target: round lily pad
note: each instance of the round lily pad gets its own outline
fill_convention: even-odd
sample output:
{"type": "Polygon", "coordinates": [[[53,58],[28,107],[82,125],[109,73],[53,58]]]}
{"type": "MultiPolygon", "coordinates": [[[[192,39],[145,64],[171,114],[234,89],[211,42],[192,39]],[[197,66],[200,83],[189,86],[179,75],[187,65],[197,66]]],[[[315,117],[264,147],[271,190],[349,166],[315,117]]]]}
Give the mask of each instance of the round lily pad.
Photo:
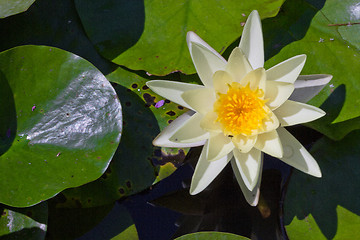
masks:
{"type": "Polygon", "coordinates": [[[120,103],[114,90],[105,77],[90,63],[78,56],[60,49],[44,46],[20,46],[0,53],[0,80],[1,90],[0,127],[0,187],[1,191],[0,202],[12,206],[21,207],[30,206],[47,199],[67,188],[79,186],[96,179],[104,173],[119,143],[122,129],[122,116],[120,103]]]}

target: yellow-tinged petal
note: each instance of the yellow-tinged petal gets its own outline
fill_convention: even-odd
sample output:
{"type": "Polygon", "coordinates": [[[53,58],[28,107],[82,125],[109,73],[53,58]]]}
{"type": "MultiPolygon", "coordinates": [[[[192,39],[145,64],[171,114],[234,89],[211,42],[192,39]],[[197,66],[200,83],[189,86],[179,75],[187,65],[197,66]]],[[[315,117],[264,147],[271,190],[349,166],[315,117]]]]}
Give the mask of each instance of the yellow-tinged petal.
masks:
{"type": "Polygon", "coordinates": [[[287,100],[290,96],[294,90],[294,84],[281,82],[271,81],[266,81],[266,84],[265,99],[268,99],[268,102],[265,104],[272,110],[273,110],[277,108],[287,100]]]}
{"type": "Polygon", "coordinates": [[[274,157],[280,158],[283,157],[283,148],[280,139],[276,130],[272,130],[272,131],[258,135],[258,137],[254,147],[261,151],[274,157]]]}
{"type": "Polygon", "coordinates": [[[205,131],[204,129],[200,127],[200,122],[203,117],[200,113],[195,113],[191,118],[187,120],[185,124],[180,127],[169,139],[170,141],[180,143],[188,143],[197,142],[208,139],[209,137],[209,132],[205,131]]]}
{"type": "Polygon", "coordinates": [[[264,54],[263,37],[260,17],[257,11],[253,10],[249,16],[244,27],[239,46],[248,59],[253,69],[256,69],[264,66],[264,54]]]}
{"type": "Polygon", "coordinates": [[[242,153],[236,149],[234,149],[233,153],[236,161],[235,162],[242,178],[244,181],[246,187],[251,191],[253,190],[257,182],[259,177],[262,158],[262,156],[261,151],[257,150],[258,149],[253,149],[248,153],[242,153]]]}
{"type": "Polygon", "coordinates": [[[181,96],[183,99],[191,108],[204,115],[213,109],[213,105],[216,99],[214,89],[212,88],[208,88],[204,87],[206,88],[200,88],[191,90],[184,92],[181,96]]]}
{"type": "Polygon", "coordinates": [[[250,84],[250,88],[251,90],[255,90],[257,87],[265,92],[266,76],[265,69],[263,68],[259,68],[250,72],[244,76],[245,77],[241,79],[240,84],[243,86],[247,86],[245,85],[250,84]]]}
{"type": "Polygon", "coordinates": [[[279,121],[273,112],[269,111],[268,118],[269,116],[269,119],[265,121],[263,125],[263,129],[258,131],[258,133],[262,133],[269,132],[273,130],[274,130],[279,127],[279,121]]]}
{"type": "Polygon", "coordinates": [[[253,147],[256,141],[257,137],[257,135],[249,136],[245,136],[241,134],[240,134],[231,138],[232,141],[235,147],[238,151],[242,153],[246,153],[250,151],[253,147]]]}
{"type": "Polygon", "coordinates": [[[305,63],[306,59],[306,55],[298,55],[278,64],[271,68],[266,71],[268,81],[277,81],[281,82],[294,83],[298,77],[305,63]]]}
{"type": "Polygon", "coordinates": [[[211,111],[210,111],[203,117],[200,123],[200,126],[207,131],[211,132],[215,132],[219,133],[222,132],[222,128],[220,123],[217,121],[216,121],[218,116],[217,115],[215,112],[211,111]]]}
{"type": "Polygon", "coordinates": [[[154,80],[152,81],[148,81],[146,84],[151,90],[161,96],[185,107],[194,110],[182,99],[181,95],[185,92],[189,90],[195,89],[204,88],[204,87],[200,85],[184,83],[172,81],[158,80],[154,80]]]}
{"type": "Polygon", "coordinates": [[[225,167],[232,157],[232,154],[227,155],[222,158],[217,160],[218,161],[208,161],[206,157],[207,153],[208,145],[208,141],[204,146],[203,148],[197,164],[193,175],[192,178],[190,189],[190,194],[193,195],[197,194],[204,190],[216,177],[223,169],[225,167]]]}
{"type": "Polygon", "coordinates": [[[287,100],[287,101],[274,111],[274,113],[277,117],[282,127],[283,126],[290,126],[303,123],[309,122],[317,119],[325,115],[326,113],[322,110],[321,109],[314,106],[303,103],[287,100]]]}
{"type": "Polygon", "coordinates": [[[187,32],[187,42],[193,62],[200,78],[204,85],[204,86],[211,87],[213,83],[212,77],[215,72],[219,70],[225,70],[226,60],[217,52],[193,32],[187,32]]]}
{"type": "Polygon", "coordinates": [[[228,71],[236,82],[240,82],[241,79],[248,73],[253,70],[248,60],[240,48],[236,47],[238,48],[234,48],[228,59],[228,63],[226,66],[226,71],[228,71]]]}
{"type": "Polygon", "coordinates": [[[316,74],[314,75],[301,75],[299,76],[294,84],[295,88],[295,90],[290,97],[289,100],[306,103],[307,102],[319,93],[324,87],[332,79],[332,75],[322,74],[316,74]]]}
{"type": "MultiPolygon", "coordinates": [[[[236,161],[234,157],[231,161],[231,165],[235,176],[238,183],[243,193],[246,200],[251,206],[255,206],[258,204],[260,192],[260,186],[262,174],[259,174],[259,176],[256,184],[252,191],[249,190],[246,186],[238,168],[236,164],[236,161]]],[[[263,162],[264,161],[261,161],[260,168],[259,172],[262,172],[263,162]]]]}
{"type": "Polygon", "coordinates": [[[216,92],[219,93],[217,92],[224,94],[228,91],[229,87],[229,83],[230,84],[234,81],[232,77],[228,72],[219,70],[221,71],[216,71],[213,77],[213,85],[216,92]]]}
{"type": "Polygon", "coordinates": [[[169,140],[170,137],[180,128],[184,125],[185,125],[187,121],[191,119],[191,117],[196,113],[192,111],[188,111],[177,118],[169,125],[163,129],[161,133],[153,140],[153,145],[163,147],[172,147],[176,148],[189,147],[201,146],[205,144],[205,140],[200,141],[191,143],[176,143],[169,140]]]}
{"type": "Polygon", "coordinates": [[[321,171],[316,161],[300,142],[294,137],[284,128],[281,127],[277,130],[283,145],[284,153],[283,157],[279,159],[288,164],[310,175],[317,177],[321,177],[321,171]]]}
{"type": "Polygon", "coordinates": [[[219,159],[222,158],[228,154],[234,149],[234,145],[230,139],[231,138],[227,137],[222,133],[213,133],[215,134],[210,134],[210,137],[208,141],[208,147],[207,154],[206,158],[210,161],[214,161],[219,159]]]}

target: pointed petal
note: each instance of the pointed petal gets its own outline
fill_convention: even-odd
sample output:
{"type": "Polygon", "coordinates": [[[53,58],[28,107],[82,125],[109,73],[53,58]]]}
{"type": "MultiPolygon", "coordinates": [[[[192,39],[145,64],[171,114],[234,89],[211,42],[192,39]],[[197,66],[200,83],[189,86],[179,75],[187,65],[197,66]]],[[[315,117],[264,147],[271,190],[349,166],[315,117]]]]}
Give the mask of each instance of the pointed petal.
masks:
{"type": "Polygon", "coordinates": [[[158,80],[154,80],[152,81],[148,81],[146,84],[151,90],[161,96],[185,107],[194,110],[182,99],[181,95],[185,92],[189,90],[195,89],[204,88],[204,87],[200,85],[184,83],[172,81],[158,80]]]}
{"type": "Polygon", "coordinates": [[[192,147],[204,145],[204,144],[206,140],[190,143],[175,143],[169,140],[170,137],[180,128],[188,121],[195,112],[191,111],[188,111],[177,118],[169,125],[163,129],[161,133],[153,140],[153,145],[163,147],[172,147],[177,148],[188,147],[192,147]]]}
{"type": "Polygon", "coordinates": [[[233,49],[233,50],[229,57],[228,62],[226,66],[226,70],[230,73],[234,80],[234,81],[238,82],[248,73],[253,70],[248,60],[240,48],[237,47],[233,49]]]}
{"type": "Polygon", "coordinates": [[[213,77],[213,85],[216,92],[221,92],[219,93],[226,94],[227,92],[229,87],[227,86],[230,84],[234,81],[232,77],[228,72],[219,70],[221,71],[216,71],[213,77]]]}
{"type": "Polygon", "coordinates": [[[295,86],[295,90],[292,94],[289,99],[294,101],[306,103],[307,102],[319,93],[324,87],[332,79],[332,75],[320,74],[316,74],[318,75],[300,75],[294,84],[295,86]]]}
{"type": "Polygon", "coordinates": [[[211,134],[208,142],[207,159],[209,161],[214,161],[224,157],[224,156],[228,154],[234,149],[234,145],[229,137],[225,137],[223,133],[219,133],[217,134],[211,134]]]}
{"type": "Polygon", "coordinates": [[[257,140],[254,147],[261,151],[274,157],[280,158],[283,157],[283,149],[281,141],[276,130],[272,130],[274,131],[266,132],[268,133],[259,134],[257,140]]]}
{"type": "Polygon", "coordinates": [[[169,139],[170,141],[178,143],[188,143],[197,142],[208,139],[209,137],[209,132],[208,132],[204,130],[200,127],[200,122],[203,117],[204,116],[199,113],[195,113],[191,118],[186,121],[169,139]]]}
{"type": "Polygon", "coordinates": [[[206,143],[203,149],[193,175],[190,188],[190,194],[193,195],[197,194],[204,190],[216,177],[223,169],[225,167],[232,157],[232,153],[216,161],[208,161],[206,157],[206,153],[208,148],[208,143],[206,143]]]}
{"type": "Polygon", "coordinates": [[[294,137],[284,128],[280,127],[277,131],[283,144],[284,153],[283,157],[279,159],[288,164],[310,175],[317,177],[321,177],[321,171],[316,161],[306,149],[301,144],[298,140],[294,137]]]}
{"type": "Polygon", "coordinates": [[[266,71],[268,81],[277,81],[281,82],[294,83],[298,77],[305,63],[306,59],[306,55],[298,55],[286,60],[286,61],[280,63],[271,68],[266,71]]]}
{"type": "Polygon", "coordinates": [[[246,136],[239,134],[240,135],[235,136],[231,139],[234,145],[237,149],[238,151],[242,153],[246,153],[250,151],[253,147],[256,141],[257,137],[257,135],[250,136],[246,136]]]}
{"type": "Polygon", "coordinates": [[[263,162],[262,160],[260,164],[260,165],[259,176],[256,184],[252,191],[249,190],[246,186],[238,168],[236,164],[236,160],[233,158],[231,161],[231,165],[235,176],[240,188],[241,188],[242,191],[246,200],[251,206],[255,206],[258,204],[260,192],[260,187],[262,174],[260,174],[262,172],[263,162]]]}
{"type": "Polygon", "coordinates": [[[245,76],[240,82],[241,85],[245,86],[248,84],[250,84],[250,88],[253,90],[257,89],[255,88],[259,88],[262,89],[265,93],[266,76],[265,69],[263,68],[259,68],[252,71],[245,75],[245,76]]]}
{"type": "Polygon", "coordinates": [[[321,109],[314,106],[303,103],[287,100],[287,101],[274,111],[274,113],[277,117],[282,127],[283,126],[290,126],[303,123],[309,122],[317,119],[325,115],[326,113],[322,110],[321,109]]]}
{"type": "Polygon", "coordinates": [[[248,59],[253,69],[256,69],[264,66],[264,54],[263,37],[260,17],[257,10],[252,11],[247,20],[242,34],[241,39],[239,46],[248,59]]]}
{"type": "Polygon", "coordinates": [[[269,100],[266,104],[271,110],[273,110],[277,108],[287,100],[294,90],[294,84],[281,82],[271,81],[266,81],[266,89],[264,98],[269,100]]]}
{"type": "Polygon", "coordinates": [[[221,124],[215,120],[217,120],[217,115],[215,112],[211,111],[204,116],[200,123],[200,126],[204,129],[211,132],[215,132],[219,133],[222,132],[221,124]]]}
{"type": "Polygon", "coordinates": [[[201,80],[205,86],[211,87],[213,83],[212,81],[212,77],[215,72],[219,70],[224,70],[227,62],[224,58],[204,41],[198,36],[193,32],[187,32],[187,42],[194,65],[201,80]]]}
{"type": "Polygon", "coordinates": [[[206,88],[200,88],[191,90],[184,92],[181,96],[186,103],[198,112],[203,114],[204,115],[213,109],[213,105],[216,100],[215,93],[213,88],[208,88],[204,87],[206,88]]]}
{"type": "Polygon", "coordinates": [[[236,165],[244,182],[246,187],[251,191],[253,190],[258,180],[260,172],[260,168],[262,159],[262,155],[260,151],[256,149],[252,149],[249,153],[242,153],[236,149],[235,148],[233,152],[234,156],[236,165]]]}

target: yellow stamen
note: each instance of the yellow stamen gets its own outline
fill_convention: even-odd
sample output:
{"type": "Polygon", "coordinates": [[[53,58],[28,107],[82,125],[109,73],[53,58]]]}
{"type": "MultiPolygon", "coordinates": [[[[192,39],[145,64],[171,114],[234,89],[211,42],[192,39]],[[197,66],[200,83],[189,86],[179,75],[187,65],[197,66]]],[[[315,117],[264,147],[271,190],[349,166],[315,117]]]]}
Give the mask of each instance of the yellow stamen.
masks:
{"type": "Polygon", "coordinates": [[[218,117],[216,121],[221,123],[224,133],[224,134],[234,136],[241,134],[249,136],[254,130],[261,129],[264,121],[268,119],[268,111],[265,107],[266,100],[263,99],[264,94],[263,90],[259,89],[251,90],[249,84],[245,87],[236,82],[229,84],[229,88],[226,94],[219,93],[216,101],[214,105],[214,111],[217,113],[218,117]]]}

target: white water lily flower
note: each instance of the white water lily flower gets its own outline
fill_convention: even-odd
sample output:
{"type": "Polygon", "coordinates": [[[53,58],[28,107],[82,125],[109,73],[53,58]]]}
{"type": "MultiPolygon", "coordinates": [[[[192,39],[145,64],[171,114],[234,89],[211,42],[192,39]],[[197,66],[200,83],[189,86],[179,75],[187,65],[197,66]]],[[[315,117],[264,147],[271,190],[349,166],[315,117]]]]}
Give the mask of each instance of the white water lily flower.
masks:
{"type": "Polygon", "coordinates": [[[321,172],[317,163],[309,153],[284,127],[308,122],[322,117],[326,113],[316,107],[292,100],[288,100],[294,90],[294,82],[299,78],[299,92],[293,99],[306,101],[313,96],[332,78],[328,75],[313,75],[298,77],[305,63],[306,55],[295,56],[267,70],[263,69],[264,61],[263,41],[260,18],[257,11],[253,11],[246,22],[239,46],[234,49],[229,58],[228,62],[219,54],[193,32],[188,32],[187,41],[191,56],[200,79],[204,85],[199,85],[160,80],[150,81],[146,83],[154,92],[191,110],[179,117],[161,132],[153,142],[155,146],[170,147],[191,147],[204,145],[191,182],[190,193],[196,194],[202,191],[210,184],[226,165],[230,162],[237,180],[247,201],[254,206],[258,203],[262,166],[263,153],[276,157],[288,164],[306,173],[321,178],[321,172]],[[301,99],[303,89],[311,89],[301,99]]]}

